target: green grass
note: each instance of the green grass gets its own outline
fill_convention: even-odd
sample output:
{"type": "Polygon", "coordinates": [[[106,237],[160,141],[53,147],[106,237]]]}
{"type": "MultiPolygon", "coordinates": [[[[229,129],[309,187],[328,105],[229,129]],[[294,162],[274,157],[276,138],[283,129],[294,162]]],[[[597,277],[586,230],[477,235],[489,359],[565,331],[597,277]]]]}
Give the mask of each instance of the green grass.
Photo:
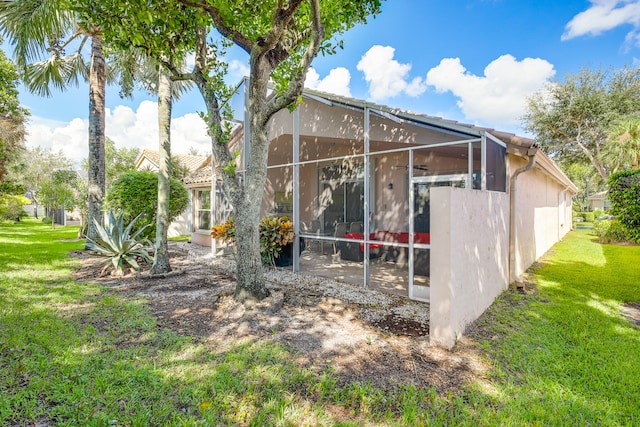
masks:
{"type": "Polygon", "coordinates": [[[493,366],[492,379],[495,390],[493,394],[477,392],[473,395],[478,401],[475,406],[479,418],[491,424],[516,425],[527,424],[550,425],[640,425],[640,329],[621,315],[621,305],[626,302],[640,302],[640,247],[600,245],[587,229],[569,233],[563,241],[556,245],[543,264],[534,270],[539,288],[539,295],[529,296],[512,291],[502,295],[482,320],[486,336],[495,336],[482,343],[493,366]]]}
{"type": "Polygon", "coordinates": [[[74,239],[76,228],[56,228],[28,220],[20,224],[0,223],[0,425],[31,425],[39,422],[60,425],[130,426],[271,425],[402,426],[429,425],[640,425],[640,329],[620,316],[621,303],[640,300],[640,247],[598,245],[585,229],[568,236],[535,272],[539,287],[536,296],[509,291],[502,295],[481,320],[482,338],[478,340],[491,369],[482,383],[472,384],[459,396],[439,396],[431,389],[404,387],[384,391],[367,384],[352,383],[340,386],[330,366],[322,372],[305,370],[296,365],[293,351],[271,342],[230,342],[228,350],[211,349],[158,325],[143,301],[125,300],[95,284],[74,282],[69,276],[77,263],[66,254],[84,246],[74,239]]]}
{"type": "Polygon", "coordinates": [[[158,326],[143,302],[125,300],[94,284],[74,282],[69,275],[76,264],[67,254],[84,246],[83,242],[73,241],[77,229],[61,227],[55,230],[30,219],[18,224],[0,223],[0,425],[28,425],[40,422],[61,425],[132,425],[137,426],[160,425],[337,425],[348,426],[371,425],[417,425],[428,419],[447,419],[445,404],[432,405],[436,398],[431,391],[410,388],[382,391],[365,384],[349,384],[339,387],[330,367],[324,372],[317,373],[302,369],[294,363],[295,355],[288,349],[270,342],[231,342],[229,351],[219,352],[158,326]]]}
{"type": "Polygon", "coordinates": [[[189,235],[181,235],[179,236],[169,237],[168,239],[169,241],[180,242],[190,242],[191,238],[191,236],[189,235]]]}

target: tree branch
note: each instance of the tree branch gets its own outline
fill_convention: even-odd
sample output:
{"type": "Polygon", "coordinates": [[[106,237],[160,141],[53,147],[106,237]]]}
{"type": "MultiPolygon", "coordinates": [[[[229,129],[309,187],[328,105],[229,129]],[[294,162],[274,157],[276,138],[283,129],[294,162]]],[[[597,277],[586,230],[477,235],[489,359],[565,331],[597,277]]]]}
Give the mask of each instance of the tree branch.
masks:
{"type": "Polygon", "coordinates": [[[321,44],[325,37],[325,29],[321,21],[319,0],[308,0],[311,7],[312,29],[312,38],[303,55],[300,61],[300,71],[289,84],[287,90],[283,95],[274,97],[269,100],[265,109],[265,114],[263,118],[264,123],[275,113],[291,104],[297,98],[304,88],[304,83],[306,75],[312,61],[319,51],[321,44]]]}
{"type": "Polygon", "coordinates": [[[250,53],[255,43],[238,31],[234,30],[225,23],[218,8],[205,3],[189,0],[177,0],[181,3],[187,6],[203,9],[211,18],[217,30],[225,37],[231,40],[248,53],[250,53]]]}

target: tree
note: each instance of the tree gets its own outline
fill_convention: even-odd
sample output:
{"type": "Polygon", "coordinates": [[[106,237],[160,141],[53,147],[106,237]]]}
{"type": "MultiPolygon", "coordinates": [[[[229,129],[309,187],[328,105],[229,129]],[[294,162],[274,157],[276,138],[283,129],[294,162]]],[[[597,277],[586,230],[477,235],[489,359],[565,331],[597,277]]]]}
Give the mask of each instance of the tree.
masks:
{"type": "Polygon", "coordinates": [[[172,80],[166,71],[160,69],[158,80],[158,113],[160,154],[159,159],[157,205],[155,249],[153,265],[151,270],[152,274],[159,274],[171,271],[168,247],[168,237],[171,184],[170,180],[171,160],[171,146],[170,133],[172,98],[172,80]]]}
{"type": "Polygon", "coordinates": [[[638,169],[640,156],[640,115],[624,117],[614,122],[609,132],[609,142],[603,151],[604,157],[612,166],[614,171],[620,168],[627,168],[638,169]]]}
{"type": "MultiPolygon", "coordinates": [[[[111,210],[123,210],[125,223],[129,223],[141,213],[144,215],[136,222],[138,226],[150,225],[145,232],[146,237],[152,236],[156,228],[158,185],[158,173],[148,171],[124,173],[119,179],[115,181],[106,198],[106,204],[111,210]]],[[[183,183],[171,178],[168,218],[169,223],[179,216],[187,208],[189,201],[188,192],[183,183]]]]}
{"type": "Polygon", "coordinates": [[[20,106],[17,87],[19,80],[17,71],[15,66],[6,56],[4,51],[0,50],[0,183],[5,182],[5,177],[7,165],[24,149],[25,127],[26,118],[29,114],[27,110],[20,106]]]}
{"type": "Polygon", "coordinates": [[[560,167],[575,184],[578,187],[579,191],[574,198],[574,202],[578,210],[583,212],[590,210],[589,196],[603,189],[606,182],[602,180],[601,176],[596,172],[592,165],[585,163],[564,163],[560,162],[560,167]]]}
{"type": "Polygon", "coordinates": [[[104,53],[103,38],[99,26],[87,20],[81,20],[79,15],[71,9],[71,2],[67,0],[5,0],[0,3],[0,29],[9,36],[9,41],[14,47],[14,53],[25,84],[32,92],[44,96],[52,96],[51,88],[63,90],[70,85],[77,85],[80,77],[89,79],[88,187],[88,205],[89,225],[87,235],[93,239],[97,238],[97,231],[93,219],[102,224],[102,205],[105,192],[105,92],[108,77],[114,80],[119,76],[122,83],[126,84],[131,78],[126,69],[120,70],[113,68],[108,69],[104,53]],[[84,54],[89,55],[89,64],[85,61],[84,54]],[[85,48],[90,40],[89,52],[85,52],[85,48]]]}
{"type": "Polygon", "coordinates": [[[67,170],[71,168],[71,162],[61,151],[57,153],[52,152],[41,147],[34,147],[36,148],[26,150],[21,153],[20,157],[14,160],[15,164],[9,170],[8,176],[11,181],[15,183],[20,187],[26,189],[32,200],[35,205],[35,216],[38,217],[38,205],[41,204],[41,190],[43,185],[56,170],[67,170]]]}
{"type": "Polygon", "coordinates": [[[569,75],[564,83],[552,82],[544,89],[529,99],[523,125],[526,130],[533,133],[544,150],[557,160],[567,163],[590,163],[605,181],[613,168],[603,155],[604,147],[610,143],[608,131],[612,124],[621,117],[640,112],[640,68],[626,68],[610,71],[584,69],[576,75],[569,75]]]}
{"type": "Polygon", "coordinates": [[[274,114],[284,108],[294,106],[301,95],[306,74],[313,59],[319,52],[332,53],[336,43],[331,42],[331,38],[366,20],[369,15],[379,13],[381,0],[343,1],[297,0],[256,2],[249,0],[222,1],[170,0],[155,2],[152,9],[143,0],[103,0],[90,11],[92,19],[100,23],[108,40],[126,38],[129,43],[144,49],[164,64],[175,79],[192,80],[202,94],[207,110],[205,114],[216,164],[227,172],[222,174],[223,187],[234,208],[237,227],[236,259],[237,277],[236,298],[241,301],[261,299],[269,295],[264,282],[260,252],[259,229],[261,199],[266,179],[268,150],[267,123],[274,114]],[[245,131],[249,132],[250,152],[244,180],[235,176],[235,168],[223,166],[235,164],[235,157],[228,145],[230,129],[223,123],[223,106],[231,91],[222,83],[226,65],[223,58],[224,48],[231,43],[237,45],[249,55],[250,74],[249,87],[249,123],[245,123],[245,131]],[[174,67],[176,55],[183,55],[184,51],[176,51],[174,46],[186,46],[195,52],[195,66],[189,74],[174,67]],[[208,28],[215,28],[225,39],[219,43],[208,43],[208,28]],[[271,81],[275,82],[275,92],[270,91],[271,81]]]}
{"type": "Polygon", "coordinates": [[[611,211],[627,231],[631,239],[640,244],[640,169],[634,169],[614,173],[609,177],[608,184],[609,187],[608,196],[611,203],[611,211]]]}
{"type": "MultiPolygon", "coordinates": [[[[117,148],[114,141],[107,136],[106,135],[105,140],[105,186],[107,193],[113,182],[117,180],[122,174],[135,171],[135,162],[140,152],[139,148],[126,148],[128,147],[117,148]]],[[[88,158],[82,161],[82,168],[88,171],[88,158]]]]}
{"type": "Polygon", "coordinates": [[[40,198],[42,203],[49,211],[52,217],[52,228],[55,228],[55,211],[62,209],[72,210],[76,205],[76,194],[77,182],[79,178],[76,172],[72,170],[56,170],[51,173],[50,177],[43,182],[40,189],[40,198]]]}

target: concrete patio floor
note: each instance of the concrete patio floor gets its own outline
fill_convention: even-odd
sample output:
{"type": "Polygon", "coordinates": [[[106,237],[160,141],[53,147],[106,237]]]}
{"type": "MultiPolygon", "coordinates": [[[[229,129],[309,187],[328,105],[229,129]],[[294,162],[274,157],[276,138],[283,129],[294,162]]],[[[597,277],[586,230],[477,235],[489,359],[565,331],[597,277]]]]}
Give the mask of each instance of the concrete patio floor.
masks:
{"type": "MultiPolygon", "coordinates": [[[[321,250],[307,249],[300,256],[300,273],[324,277],[357,285],[363,285],[364,279],[364,266],[363,262],[346,261],[341,259],[339,254],[325,253],[321,250]]],[[[385,261],[380,258],[370,259],[370,278],[368,288],[407,297],[408,293],[408,268],[407,264],[385,261]]],[[[415,275],[414,280],[414,298],[425,301],[429,300],[429,277],[415,275]]]]}

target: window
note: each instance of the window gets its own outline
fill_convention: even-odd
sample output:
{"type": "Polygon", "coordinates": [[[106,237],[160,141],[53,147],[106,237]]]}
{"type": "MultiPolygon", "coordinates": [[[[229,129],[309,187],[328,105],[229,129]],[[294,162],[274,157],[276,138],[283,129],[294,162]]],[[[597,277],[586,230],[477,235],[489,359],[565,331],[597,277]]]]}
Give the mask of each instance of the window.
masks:
{"type": "Polygon", "coordinates": [[[364,165],[360,163],[349,165],[333,165],[328,167],[324,167],[320,172],[321,188],[321,203],[324,208],[323,212],[324,228],[325,231],[334,231],[335,224],[343,222],[353,222],[364,221],[364,165]]]}
{"type": "Polygon", "coordinates": [[[209,189],[196,190],[196,230],[207,230],[207,231],[211,229],[211,193],[209,189]]]}
{"type": "Polygon", "coordinates": [[[498,144],[491,139],[487,139],[486,146],[486,158],[487,180],[487,190],[505,192],[506,190],[506,148],[498,144]]]}

